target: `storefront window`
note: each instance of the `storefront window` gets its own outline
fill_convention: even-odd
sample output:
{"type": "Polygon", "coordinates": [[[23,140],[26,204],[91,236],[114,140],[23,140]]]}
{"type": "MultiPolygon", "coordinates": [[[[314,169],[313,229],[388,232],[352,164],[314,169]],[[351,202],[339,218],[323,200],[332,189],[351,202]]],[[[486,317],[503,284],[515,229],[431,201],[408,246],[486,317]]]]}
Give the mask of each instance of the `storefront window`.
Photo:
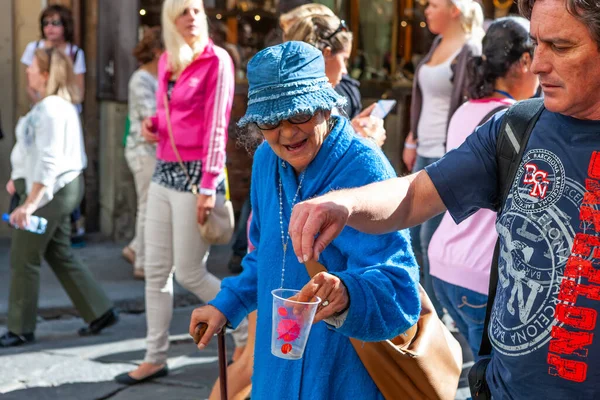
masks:
{"type": "Polygon", "coordinates": [[[368,80],[373,79],[384,79],[390,74],[390,57],[392,33],[392,25],[394,16],[395,0],[370,0],[359,3],[360,28],[359,37],[359,50],[357,55],[360,63],[352,67],[354,76],[360,70],[360,78],[368,80]]]}
{"type": "MultiPolygon", "coordinates": [[[[416,61],[427,52],[433,36],[428,32],[424,19],[424,10],[427,0],[316,0],[331,9],[349,25],[354,34],[355,44],[349,66],[349,72],[353,77],[362,81],[393,81],[410,79],[416,61]]],[[[218,45],[227,49],[235,62],[238,81],[245,79],[246,65],[253,55],[265,47],[278,43],[281,39],[277,13],[279,2],[287,0],[204,0],[205,9],[208,16],[211,36],[218,45]]],[[[140,0],[140,19],[142,27],[160,25],[160,16],[163,0],[140,0]]]]}

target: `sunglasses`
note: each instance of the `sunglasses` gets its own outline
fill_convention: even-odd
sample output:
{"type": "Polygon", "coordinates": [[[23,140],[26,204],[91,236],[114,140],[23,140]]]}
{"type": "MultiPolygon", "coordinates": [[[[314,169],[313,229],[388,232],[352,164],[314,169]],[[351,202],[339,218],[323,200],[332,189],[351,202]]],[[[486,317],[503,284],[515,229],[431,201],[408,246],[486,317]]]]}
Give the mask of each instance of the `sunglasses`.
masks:
{"type": "Polygon", "coordinates": [[[45,20],[42,22],[42,26],[45,27],[51,25],[56,27],[64,25],[63,24],[61,20],[45,20]]]}
{"type": "Polygon", "coordinates": [[[324,39],[325,41],[329,41],[331,39],[336,35],[341,32],[347,32],[350,30],[349,29],[345,21],[346,20],[340,20],[340,24],[339,26],[334,32],[324,39]]]}
{"type": "MultiPolygon", "coordinates": [[[[286,120],[290,123],[296,125],[303,124],[309,122],[314,116],[310,114],[297,114],[286,120]]],[[[276,128],[281,125],[281,121],[274,123],[256,123],[256,124],[260,130],[271,130],[276,128]]]]}

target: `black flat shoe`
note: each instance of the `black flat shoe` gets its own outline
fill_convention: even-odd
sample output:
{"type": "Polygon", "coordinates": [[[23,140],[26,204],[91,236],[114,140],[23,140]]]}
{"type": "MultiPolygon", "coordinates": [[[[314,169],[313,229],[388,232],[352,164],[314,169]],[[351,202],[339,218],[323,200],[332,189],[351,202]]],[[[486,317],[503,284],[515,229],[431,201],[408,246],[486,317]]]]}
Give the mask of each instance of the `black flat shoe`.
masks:
{"type": "Polygon", "coordinates": [[[33,333],[29,333],[18,335],[8,331],[4,335],[0,337],[0,347],[10,347],[17,346],[34,342],[35,338],[33,333]]]}
{"type": "Polygon", "coordinates": [[[138,380],[131,377],[128,373],[124,373],[119,375],[114,378],[116,382],[129,386],[148,381],[158,378],[162,377],[167,376],[169,371],[166,365],[162,369],[144,378],[138,380]]]}
{"type": "Polygon", "coordinates": [[[119,318],[118,314],[114,308],[112,308],[100,317],[93,321],[87,326],[79,329],[78,334],[81,336],[87,336],[96,335],[100,333],[104,329],[113,325],[118,322],[119,318]]]}

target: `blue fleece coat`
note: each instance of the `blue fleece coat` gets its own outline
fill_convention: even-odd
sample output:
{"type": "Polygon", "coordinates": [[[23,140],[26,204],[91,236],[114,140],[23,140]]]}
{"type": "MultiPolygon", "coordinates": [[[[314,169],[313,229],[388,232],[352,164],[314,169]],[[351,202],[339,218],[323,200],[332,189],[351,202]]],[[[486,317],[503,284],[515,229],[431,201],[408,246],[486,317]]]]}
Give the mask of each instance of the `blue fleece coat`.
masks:
{"type": "MultiPolygon", "coordinates": [[[[347,288],[351,303],[345,322],[338,330],[321,321],[312,327],[303,358],[299,360],[284,360],[271,355],[272,290],[280,287],[283,251],[280,232],[278,182],[281,175],[283,184],[284,230],[288,228],[292,201],[298,186],[298,180],[292,166],[281,160],[265,142],[254,155],[251,195],[253,214],[250,230],[250,239],[257,248],[243,259],[243,274],[223,280],[220,293],[210,304],[222,311],[232,325],[237,326],[247,314],[258,308],[252,399],[304,399],[308,400],[355,399],[384,399],[358,357],[348,338],[352,337],[365,341],[379,341],[394,337],[416,323],[420,312],[418,287],[418,268],[410,244],[409,234],[406,230],[378,236],[362,233],[348,226],[323,252],[319,261],[327,267],[329,272],[341,278],[347,288]]],[[[326,138],[318,154],[307,168],[298,201],[324,194],[335,189],[355,187],[394,177],[395,172],[381,151],[364,139],[357,137],[346,118],[338,118],[335,127],[326,138]]],[[[310,279],[304,265],[299,263],[293,251],[290,240],[286,257],[285,289],[301,289],[310,279]]]]}

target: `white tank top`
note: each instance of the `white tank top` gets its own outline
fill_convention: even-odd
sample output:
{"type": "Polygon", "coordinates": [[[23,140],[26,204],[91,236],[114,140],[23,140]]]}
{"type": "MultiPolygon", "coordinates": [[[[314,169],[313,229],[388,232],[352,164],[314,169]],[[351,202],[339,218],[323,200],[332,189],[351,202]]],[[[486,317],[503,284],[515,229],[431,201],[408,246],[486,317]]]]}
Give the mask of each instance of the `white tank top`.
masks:
{"type": "Polygon", "coordinates": [[[441,158],[445,153],[445,147],[448,117],[453,86],[451,82],[452,75],[452,71],[450,67],[451,62],[456,56],[458,52],[442,63],[434,66],[422,65],[419,71],[418,79],[420,88],[422,93],[422,108],[417,128],[418,130],[418,144],[417,153],[419,156],[431,158],[441,158]]]}

